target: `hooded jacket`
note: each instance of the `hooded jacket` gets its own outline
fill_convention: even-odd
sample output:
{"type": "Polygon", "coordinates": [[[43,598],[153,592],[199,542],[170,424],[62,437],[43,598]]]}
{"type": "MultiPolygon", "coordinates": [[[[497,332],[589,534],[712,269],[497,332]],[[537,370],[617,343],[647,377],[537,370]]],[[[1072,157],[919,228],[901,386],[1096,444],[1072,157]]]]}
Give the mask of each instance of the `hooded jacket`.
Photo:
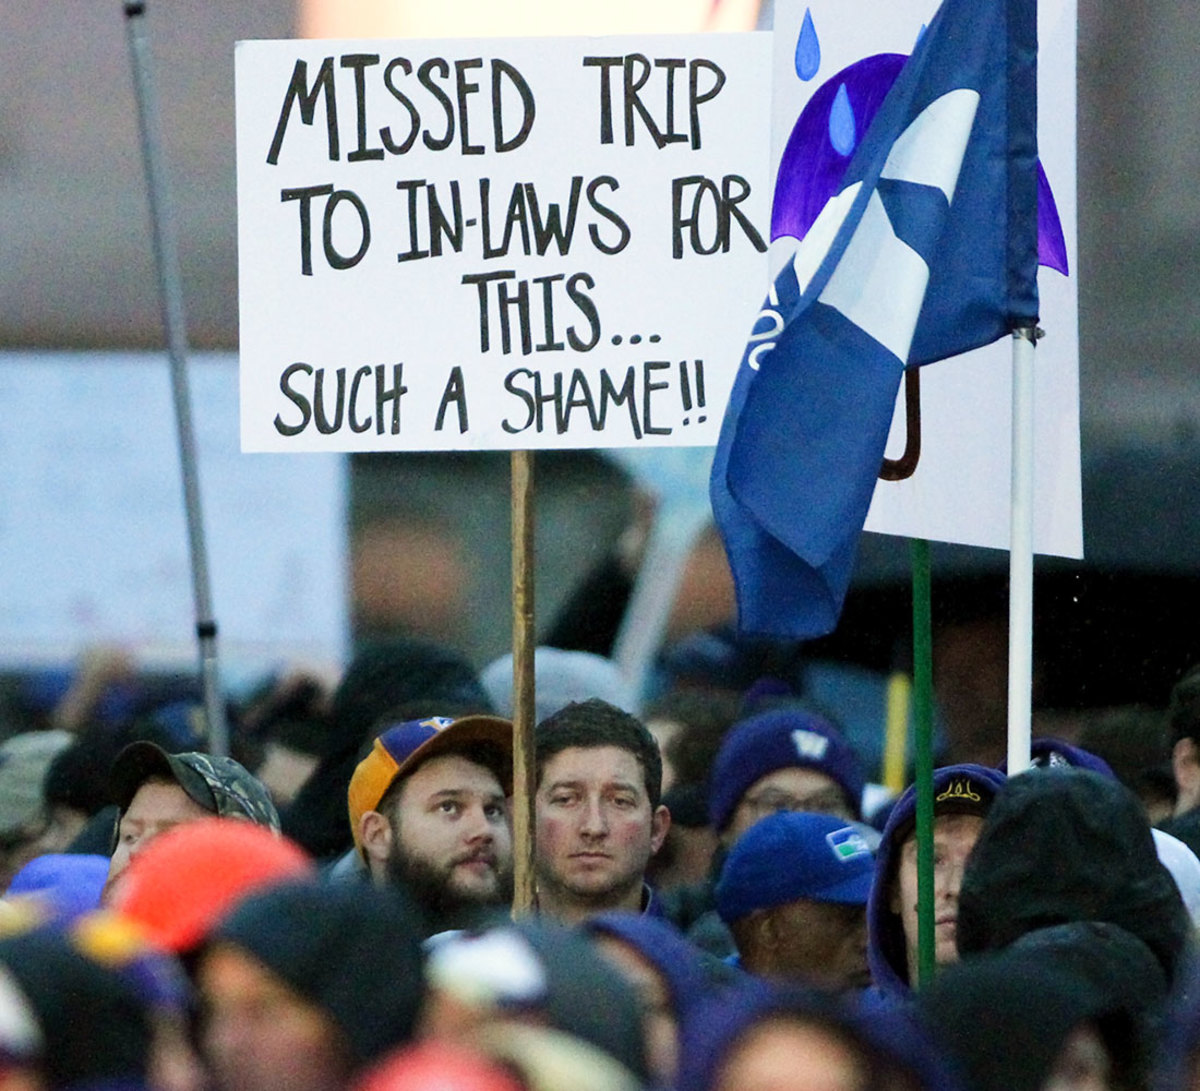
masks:
{"type": "Polygon", "coordinates": [[[696,946],[665,919],[624,911],[610,911],[589,917],[579,926],[585,934],[616,937],[637,950],[665,980],[676,1017],[682,1023],[708,996],[722,988],[738,984],[743,976],[741,971],[696,946]]]}
{"type": "Polygon", "coordinates": [[[1073,1030],[1086,1023],[1096,1030],[1112,1064],[1113,1087],[1145,1087],[1154,1040],[1155,1017],[1166,995],[1166,979],[1154,955],[1140,940],[1114,925],[1078,922],[1033,931],[1003,951],[991,951],[946,968],[917,997],[916,1008],[932,1037],[958,1067],[964,1083],[974,1091],[1037,1091],[1043,1086],[1073,1030]]]}
{"type": "Polygon", "coordinates": [[[1109,922],[1134,934],[1154,952],[1170,982],[1174,982],[1187,945],[1191,925],[1174,880],[1159,860],[1145,812],[1132,792],[1116,781],[1085,769],[1041,769],[1012,779],[989,812],[965,871],[959,901],[957,939],[963,955],[1004,947],[1035,929],[1076,921],[1109,922]]]}
{"type": "MultiPolygon", "coordinates": [[[[915,786],[909,786],[891,809],[877,852],[875,876],[867,906],[868,944],[868,963],[875,989],[887,999],[899,999],[907,996],[911,990],[908,974],[905,938],[900,915],[890,908],[891,889],[897,873],[900,849],[915,824],[916,808],[915,786]]],[[[956,782],[969,780],[976,795],[994,797],[1006,781],[1005,775],[994,768],[965,763],[937,768],[933,774],[934,814],[961,813],[966,809],[960,802],[977,802],[976,813],[988,806],[988,800],[958,801],[947,798],[940,801],[936,797],[952,793],[956,782]]]]}

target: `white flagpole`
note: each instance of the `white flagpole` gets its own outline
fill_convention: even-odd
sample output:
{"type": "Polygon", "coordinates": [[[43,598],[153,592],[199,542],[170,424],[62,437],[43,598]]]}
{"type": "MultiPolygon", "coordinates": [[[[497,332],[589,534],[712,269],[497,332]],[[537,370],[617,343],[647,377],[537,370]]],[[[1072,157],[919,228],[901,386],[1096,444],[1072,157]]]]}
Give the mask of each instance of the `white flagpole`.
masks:
{"type": "Polygon", "coordinates": [[[1036,339],[1039,332],[1034,326],[1014,330],[1012,342],[1013,351],[1011,503],[1007,769],[1010,776],[1029,768],[1031,754],[1033,595],[1034,429],[1034,359],[1036,339]]]}

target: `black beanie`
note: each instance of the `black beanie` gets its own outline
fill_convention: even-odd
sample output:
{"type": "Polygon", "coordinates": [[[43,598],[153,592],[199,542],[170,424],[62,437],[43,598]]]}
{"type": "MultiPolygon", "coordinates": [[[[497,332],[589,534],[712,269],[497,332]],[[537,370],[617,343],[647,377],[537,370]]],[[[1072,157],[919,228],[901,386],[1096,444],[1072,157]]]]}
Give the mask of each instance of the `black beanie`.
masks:
{"type": "Polygon", "coordinates": [[[228,942],[254,957],[299,994],[330,1015],[344,1034],[355,1065],[359,1067],[412,1037],[424,994],[422,924],[413,906],[399,890],[369,885],[305,882],[280,885],[242,901],[211,935],[213,943],[228,942]]]}

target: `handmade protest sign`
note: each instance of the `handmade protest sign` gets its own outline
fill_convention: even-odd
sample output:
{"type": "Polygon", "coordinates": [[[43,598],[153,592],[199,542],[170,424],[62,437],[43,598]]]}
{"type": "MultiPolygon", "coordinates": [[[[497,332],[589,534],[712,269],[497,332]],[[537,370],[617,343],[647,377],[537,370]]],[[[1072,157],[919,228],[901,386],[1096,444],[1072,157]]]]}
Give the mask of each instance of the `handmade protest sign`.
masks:
{"type": "Polygon", "coordinates": [[[361,41],[248,41],[237,44],[236,62],[242,447],[251,451],[381,451],[713,444],[735,368],[767,278],[770,59],[769,35],[705,35],[623,38],[361,41]]]}

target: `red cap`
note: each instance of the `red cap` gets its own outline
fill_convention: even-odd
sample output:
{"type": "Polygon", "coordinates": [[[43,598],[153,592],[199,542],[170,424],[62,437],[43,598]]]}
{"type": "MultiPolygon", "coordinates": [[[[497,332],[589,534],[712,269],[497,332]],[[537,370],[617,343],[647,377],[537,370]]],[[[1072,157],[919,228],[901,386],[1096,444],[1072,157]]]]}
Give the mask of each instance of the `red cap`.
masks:
{"type": "Polygon", "coordinates": [[[306,852],[297,844],[249,821],[215,817],[195,820],[161,834],[133,858],[120,878],[112,908],[136,922],[156,945],[179,954],[196,946],[234,905],[249,893],[289,879],[312,878],[317,868],[306,852]]]}

